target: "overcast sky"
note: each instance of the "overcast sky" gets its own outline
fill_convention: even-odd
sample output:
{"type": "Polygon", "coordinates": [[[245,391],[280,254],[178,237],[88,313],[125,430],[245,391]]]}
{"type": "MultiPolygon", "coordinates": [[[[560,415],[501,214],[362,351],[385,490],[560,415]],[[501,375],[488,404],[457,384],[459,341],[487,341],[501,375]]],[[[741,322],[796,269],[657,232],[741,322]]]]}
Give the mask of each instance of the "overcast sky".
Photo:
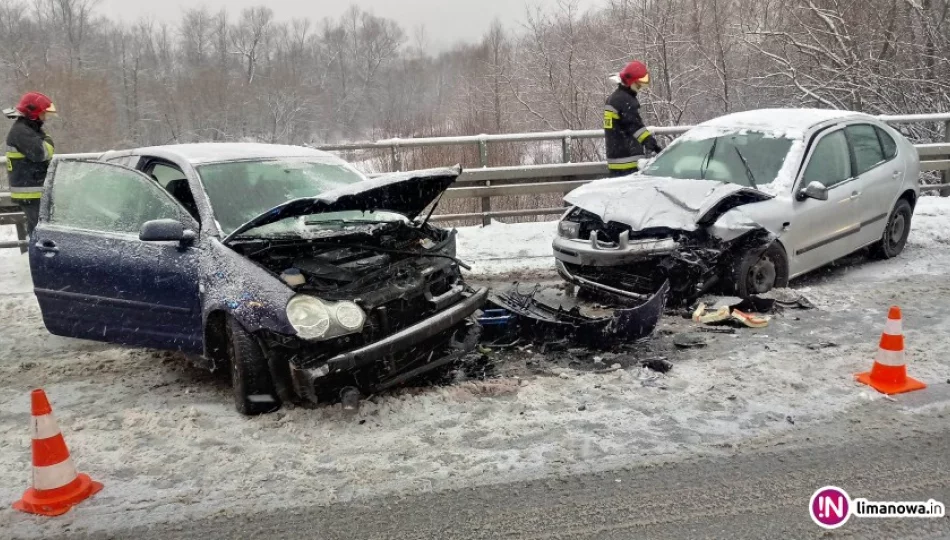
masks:
{"type": "MultiPolygon", "coordinates": [[[[119,19],[131,22],[148,15],[157,21],[178,21],[183,7],[199,7],[203,5],[215,11],[227,6],[231,13],[237,13],[244,8],[259,5],[265,5],[273,9],[277,18],[284,21],[299,17],[319,20],[325,17],[338,17],[351,5],[356,5],[379,16],[390,18],[398,22],[411,37],[417,25],[425,25],[430,44],[439,49],[461,41],[471,41],[480,38],[495,17],[500,18],[506,27],[514,27],[525,18],[526,0],[360,0],[355,1],[339,0],[161,0],[157,1],[101,0],[97,12],[113,19],[119,19]]],[[[605,0],[578,0],[582,10],[605,3],[605,0]]],[[[554,3],[556,0],[527,0],[532,5],[554,3]]]]}

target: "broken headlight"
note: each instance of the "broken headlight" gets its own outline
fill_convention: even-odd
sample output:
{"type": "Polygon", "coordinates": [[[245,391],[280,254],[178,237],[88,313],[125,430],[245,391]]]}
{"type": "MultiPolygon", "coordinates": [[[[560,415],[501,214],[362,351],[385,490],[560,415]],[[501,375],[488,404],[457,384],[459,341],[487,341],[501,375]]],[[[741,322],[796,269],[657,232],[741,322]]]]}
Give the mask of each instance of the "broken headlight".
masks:
{"type": "Polygon", "coordinates": [[[566,221],[561,221],[558,225],[558,235],[567,239],[578,239],[580,232],[580,224],[578,223],[566,221]]]}
{"type": "Polygon", "coordinates": [[[315,297],[304,295],[296,295],[287,303],[286,312],[289,321],[300,337],[309,340],[323,340],[354,333],[361,331],[366,318],[365,314],[359,306],[352,302],[331,302],[323,301],[315,297]]]}

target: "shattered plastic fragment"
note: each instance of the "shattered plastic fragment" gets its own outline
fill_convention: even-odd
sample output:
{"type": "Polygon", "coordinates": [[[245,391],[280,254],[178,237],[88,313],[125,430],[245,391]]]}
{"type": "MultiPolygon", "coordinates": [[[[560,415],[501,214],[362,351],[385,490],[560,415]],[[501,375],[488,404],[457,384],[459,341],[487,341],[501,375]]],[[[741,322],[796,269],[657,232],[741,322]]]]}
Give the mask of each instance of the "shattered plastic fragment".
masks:
{"type": "Polygon", "coordinates": [[[737,310],[733,310],[732,315],[733,318],[743,324],[751,328],[763,328],[768,326],[769,322],[767,318],[760,317],[737,310]]]}

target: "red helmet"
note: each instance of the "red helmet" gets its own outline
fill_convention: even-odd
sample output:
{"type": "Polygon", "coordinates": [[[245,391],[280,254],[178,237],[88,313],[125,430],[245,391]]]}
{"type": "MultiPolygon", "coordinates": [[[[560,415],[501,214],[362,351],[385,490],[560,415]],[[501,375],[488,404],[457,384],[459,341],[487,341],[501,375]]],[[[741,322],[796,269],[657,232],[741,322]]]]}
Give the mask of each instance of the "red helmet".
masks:
{"type": "Polygon", "coordinates": [[[629,86],[636,84],[644,85],[650,83],[650,77],[646,65],[639,61],[632,61],[623,68],[619,75],[621,81],[624,85],[629,86]]]}
{"type": "Polygon", "coordinates": [[[31,120],[37,120],[44,113],[50,113],[54,114],[57,112],[55,106],[49,97],[39,92],[29,92],[24,95],[16,106],[16,110],[31,120]]]}

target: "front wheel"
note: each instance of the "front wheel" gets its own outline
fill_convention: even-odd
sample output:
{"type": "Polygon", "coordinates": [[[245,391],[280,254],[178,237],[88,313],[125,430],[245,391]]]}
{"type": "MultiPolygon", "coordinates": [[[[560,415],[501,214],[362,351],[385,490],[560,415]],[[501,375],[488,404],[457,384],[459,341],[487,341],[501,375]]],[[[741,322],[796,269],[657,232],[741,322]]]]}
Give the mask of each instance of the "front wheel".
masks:
{"type": "Polygon", "coordinates": [[[890,216],[886,227],[881,239],[872,249],[872,256],[879,259],[889,259],[898,256],[904,249],[910,232],[912,215],[913,211],[909,202],[902,198],[895,206],[890,216]]]}
{"type": "Polygon", "coordinates": [[[773,242],[764,252],[759,250],[750,250],[743,253],[734,263],[729,272],[729,282],[734,293],[741,298],[746,299],[756,295],[764,294],[774,289],[787,287],[789,279],[788,260],[783,248],[777,243],[773,242]]]}
{"type": "Polygon", "coordinates": [[[260,346],[248,332],[234,318],[229,318],[227,326],[228,342],[228,354],[231,374],[232,386],[236,409],[242,414],[250,416],[264,414],[276,411],[282,406],[271,378],[266,358],[260,346]]]}

